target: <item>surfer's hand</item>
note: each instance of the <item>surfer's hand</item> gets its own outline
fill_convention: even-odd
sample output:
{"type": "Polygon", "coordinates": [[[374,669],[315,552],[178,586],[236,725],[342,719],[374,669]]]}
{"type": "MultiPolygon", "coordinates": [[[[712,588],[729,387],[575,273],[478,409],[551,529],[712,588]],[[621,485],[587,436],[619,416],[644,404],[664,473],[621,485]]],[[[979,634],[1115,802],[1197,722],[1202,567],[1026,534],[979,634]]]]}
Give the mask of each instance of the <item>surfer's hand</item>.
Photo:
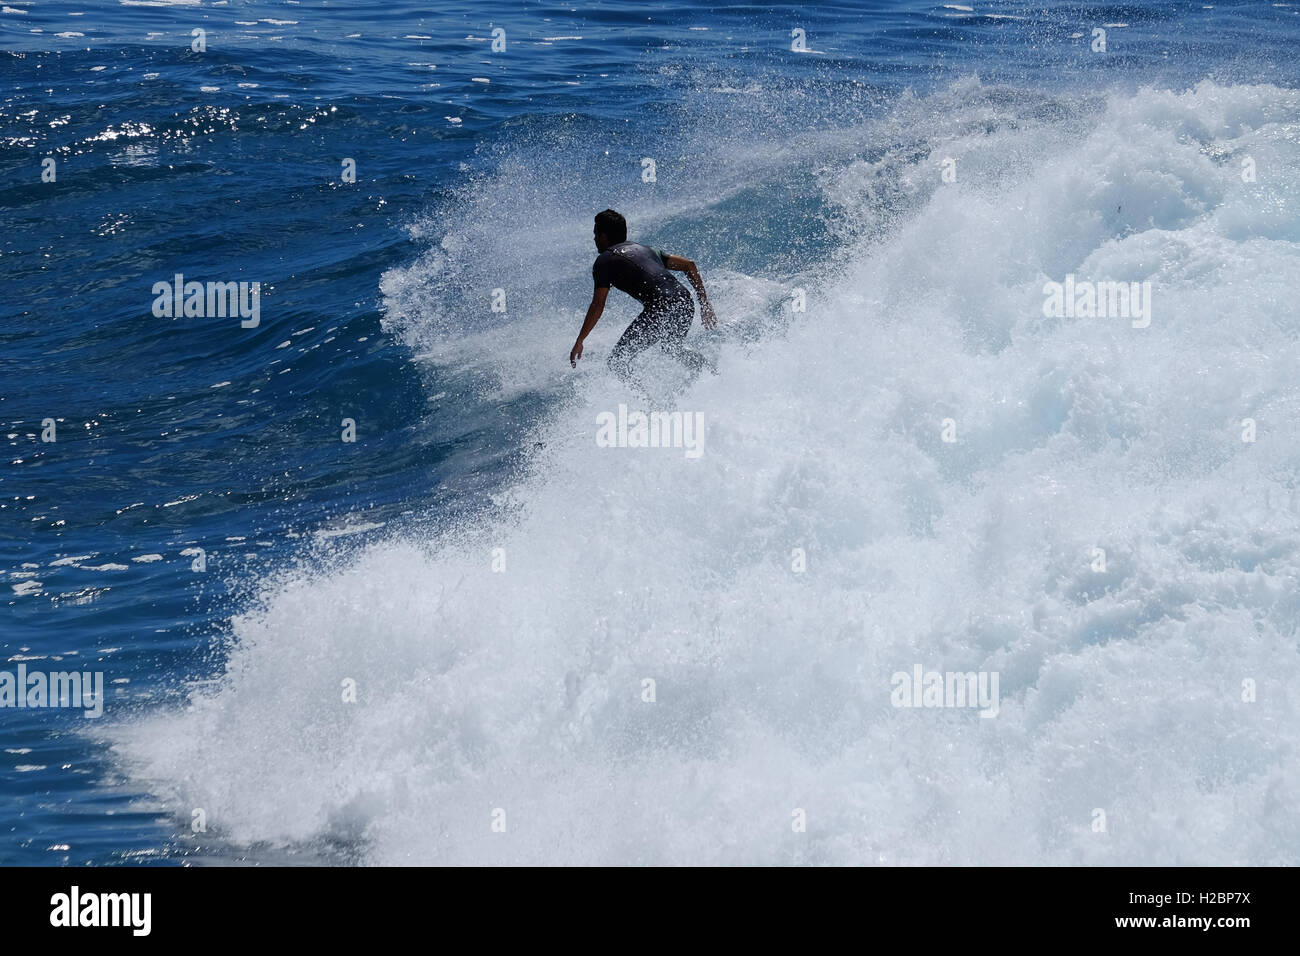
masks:
{"type": "Polygon", "coordinates": [[[709,329],[716,327],[717,323],[717,318],[710,304],[706,302],[701,305],[701,318],[704,328],[709,329]]]}
{"type": "Polygon", "coordinates": [[[581,358],[583,353],[583,345],[580,339],[575,342],[570,354],[570,358],[571,366],[576,368],[576,361],[581,358]]]}

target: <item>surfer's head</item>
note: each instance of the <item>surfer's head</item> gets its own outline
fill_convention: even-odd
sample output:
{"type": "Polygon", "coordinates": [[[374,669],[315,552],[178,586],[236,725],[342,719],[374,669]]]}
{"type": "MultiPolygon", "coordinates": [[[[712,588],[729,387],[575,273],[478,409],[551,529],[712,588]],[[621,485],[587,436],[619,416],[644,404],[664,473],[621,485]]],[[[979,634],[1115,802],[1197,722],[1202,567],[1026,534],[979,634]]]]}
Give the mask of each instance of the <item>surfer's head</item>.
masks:
{"type": "Polygon", "coordinates": [[[597,249],[602,252],[612,245],[626,241],[627,235],[626,221],[622,215],[611,209],[607,209],[595,215],[594,238],[597,249]]]}

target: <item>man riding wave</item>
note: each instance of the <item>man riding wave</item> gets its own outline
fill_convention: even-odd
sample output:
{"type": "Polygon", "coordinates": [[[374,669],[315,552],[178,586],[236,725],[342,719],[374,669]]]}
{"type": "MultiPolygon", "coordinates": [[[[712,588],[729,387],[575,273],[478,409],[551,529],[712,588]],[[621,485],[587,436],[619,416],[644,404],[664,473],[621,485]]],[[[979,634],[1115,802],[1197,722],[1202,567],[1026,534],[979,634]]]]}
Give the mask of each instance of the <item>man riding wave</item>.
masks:
{"type": "Polygon", "coordinates": [[[627,228],[625,218],[611,208],[595,215],[594,238],[599,254],[593,265],[594,292],[582,328],[570,353],[570,362],[574,367],[583,354],[583,343],[602,315],[610,286],[616,287],[641,302],[643,309],[623,333],[608,360],[609,368],[626,380],[631,380],[631,359],[650,345],[658,344],[690,369],[693,376],[711,364],[701,355],[684,345],[684,340],[694,318],[694,304],[687,289],[672,275],[673,270],[684,272],[695,290],[700,303],[702,322],[705,328],[714,328],[717,322],[695,263],[691,260],[627,240],[627,228]]]}

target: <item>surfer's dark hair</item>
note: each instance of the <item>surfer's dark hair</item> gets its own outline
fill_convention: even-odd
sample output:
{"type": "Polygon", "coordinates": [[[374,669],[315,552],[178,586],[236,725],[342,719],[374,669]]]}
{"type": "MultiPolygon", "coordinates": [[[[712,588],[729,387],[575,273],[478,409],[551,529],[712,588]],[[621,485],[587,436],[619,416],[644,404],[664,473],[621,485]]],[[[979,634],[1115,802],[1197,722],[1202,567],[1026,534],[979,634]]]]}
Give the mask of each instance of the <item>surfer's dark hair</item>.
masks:
{"type": "Polygon", "coordinates": [[[626,221],[622,215],[612,209],[607,209],[595,215],[595,228],[598,233],[602,233],[610,240],[615,243],[620,243],[626,241],[627,235],[627,226],[626,221]]]}

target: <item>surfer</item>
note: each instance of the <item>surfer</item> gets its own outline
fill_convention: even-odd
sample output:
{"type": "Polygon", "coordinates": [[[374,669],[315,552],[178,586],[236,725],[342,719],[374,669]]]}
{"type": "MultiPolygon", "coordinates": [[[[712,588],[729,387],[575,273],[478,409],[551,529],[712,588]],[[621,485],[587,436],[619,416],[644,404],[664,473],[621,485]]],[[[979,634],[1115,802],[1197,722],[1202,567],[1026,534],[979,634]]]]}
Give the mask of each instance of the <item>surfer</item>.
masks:
{"type": "Polygon", "coordinates": [[[583,343],[601,317],[611,285],[639,300],[644,308],[621,336],[608,360],[609,367],[622,378],[631,381],[630,364],[633,357],[651,345],[658,344],[691,370],[693,378],[701,369],[712,366],[705,357],[685,346],[684,340],[694,318],[694,304],[688,291],[670,272],[683,271],[698,296],[704,328],[714,328],[717,322],[695,263],[691,260],[627,240],[627,228],[625,218],[611,208],[595,215],[594,238],[599,254],[593,266],[594,291],[583,325],[570,354],[573,367],[583,355],[583,343]]]}

